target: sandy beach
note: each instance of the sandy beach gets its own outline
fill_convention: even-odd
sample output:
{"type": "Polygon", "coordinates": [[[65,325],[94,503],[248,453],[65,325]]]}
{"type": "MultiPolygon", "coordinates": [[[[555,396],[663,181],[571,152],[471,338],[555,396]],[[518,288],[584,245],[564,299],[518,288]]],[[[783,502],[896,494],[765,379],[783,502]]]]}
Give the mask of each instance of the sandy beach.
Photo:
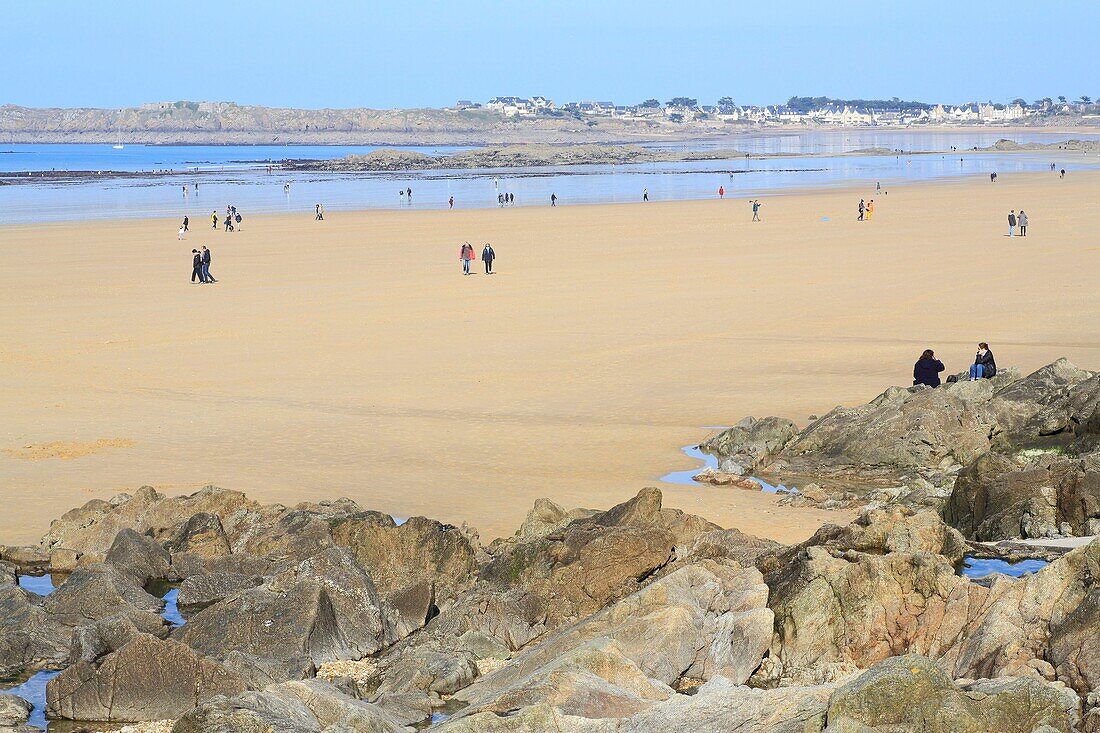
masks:
{"type": "MultiPolygon", "coordinates": [[[[1063,355],[1088,368],[1100,366],[1095,203],[1100,197],[1100,171],[1059,177],[1046,173],[895,186],[881,197],[869,186],[762,198],[763,223],[753,223],[746,200],[445,211],[327,212],[325,222],[313,222],[311,201],[298,216],[249,216],[241,233],[212,232],[201,213],[225,201],[195,204],[189,240],[176,241],[177,219],[0,227],[0,263],[7,278],[0,300],[4,348],[0,355],[0,540],[9,544],[37,541],[53,517],[87,500],[150,484],[170,493],[187,493],[210,483],[286,504],[348,495],[367,508],[473,524],[485,540],[514,532],[535,498],[547,496],[565,506],[610,507],[671,471],[692,467],[679,449],[746,415],[786,415],[800,423],[837,405],[867,401],[891,384],[910,384],[912,363],[924,348],[934,348],[952,372],[966,369],[978,340],[989,341],[1001,365],[1029,370],[1063,355]],[[461,277],[457,251],[464,240],[496,247],[498,274],[461,277]],[[211,246],[216,285],[190,284],[190,249],[211,246]],[[1006,238],[1008,209],[1029,214],[1028,237],[1006,238]],[[877,200],[872,221],[854,221],[860,196],[877,200]]],[[[791,542],[805,538],[824,522],[846,522],[844,513],[777,507],[773,496],[727,488],[664,486],[666,504],[754,534],[791,542]]]]}

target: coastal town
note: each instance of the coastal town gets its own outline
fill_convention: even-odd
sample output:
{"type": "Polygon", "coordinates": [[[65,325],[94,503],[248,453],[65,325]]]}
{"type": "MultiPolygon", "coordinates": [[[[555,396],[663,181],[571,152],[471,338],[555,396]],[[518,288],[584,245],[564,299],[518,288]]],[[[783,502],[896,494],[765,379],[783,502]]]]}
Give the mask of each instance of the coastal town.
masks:
{"type": "Polygon", "coordinates": [[[995,124],[1018,123],[1030,117],[1069,115],[1100,120],[1100,106],[1087,95],[1071,101],[1064,97],[1039,99],[1032,102],[1016,99],[1000,103],[991,101],[956,104],[909,102],[894,98],[890,100],[844,100],[821,97],[793,97],[785,104],[759,106],[737,104],[731,97],[723,97],[712,105],[703,105],[688,97],[676,97],[663,103],[654,98],[632,105],[620,105],[610,101],[572,101],[559,105],[544,96],[527,97],[499,96],[482,103],[462,99],[453,106],[458,110],[484,109],[511,118],[565,117],[684,122],[710,120],[733,123],[858,126],[944,124],[995,124]]]}

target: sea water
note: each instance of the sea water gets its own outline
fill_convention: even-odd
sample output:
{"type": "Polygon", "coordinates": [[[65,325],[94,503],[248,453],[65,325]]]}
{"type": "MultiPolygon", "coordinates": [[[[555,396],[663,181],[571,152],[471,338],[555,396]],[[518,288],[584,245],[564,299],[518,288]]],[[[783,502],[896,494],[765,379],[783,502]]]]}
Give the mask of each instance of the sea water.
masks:
{"type": "MultiPolygon", "coordinates": [[[[323,203],[330,217],[340,211],[368,209],[446,209],[452,196],[458,209],[498,207],[498,193],[512,193],[518,206],[549,206],[551,193],[558,196],[558,205],[639,202],[646,188],[651,202],[715,198],[722,185],[733,216],[746,216],[747,199],[794,190],[863,183],[868,197],[885,197],[894,183],[970,176],[985,179],[995,170],[1003,177],[1017,172],[1048,171],[1053,153],[838,156],[594,165],[402,172],[320,172],[267,170],[267,162],[287,158],[338,158],[350,152],[367,152],[371,148],[244,146],[127,146],[118,152],[109,146],[0,146],[0,163],[10,171],[27,169],[148,171],[169,168],[182,172],[121,178],[99,178],[0,185],[0,224],[25,224],[86,219],[189,218],[192,232],[209,226],[211,213],[235,205],[245,218],[262,213],[312,214],[316,203],[323,203]],[[413,189],[412,198],[398,193],[413,189]],[[874,191],[881,181],[884,193],[874,191]]],[[[1071,173],[1085,167],[1100,167],[1100,157],[1075,154],[1057,163],[1071,173]]],[[[417,148],[437,155],[449,149],[417,148]]],[[[768,221],[766,204],[761,215],[768,221]]]]}

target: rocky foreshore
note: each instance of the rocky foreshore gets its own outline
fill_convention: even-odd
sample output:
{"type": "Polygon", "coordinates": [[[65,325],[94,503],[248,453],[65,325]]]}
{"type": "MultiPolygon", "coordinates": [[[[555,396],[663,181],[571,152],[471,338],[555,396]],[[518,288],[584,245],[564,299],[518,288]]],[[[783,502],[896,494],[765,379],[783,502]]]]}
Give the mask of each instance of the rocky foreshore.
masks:
{"type": "MultiPolygon", "coordinates": [[[[42,670],[63,670],[45,686],[49,718],[132,726],[127,730],[181,733],[393,733],[431,725],[441,731],[653,733],[669,731],[1059,731],[1100,732],[1100,541],[1068,553],[1031,576],[976,584],[956,571],[968,541],[934,512],[899,506],[868,510],[852,526],[827,526],[801,545],[786,547],[662,506],[661,492],[652,488],[609,510],[565,509],[539,500],[516,535],[483,546],[476,531],[415,517],[402,524],[345,499],[290,507],[260,504],[237,492],[210,487],[190,496],[168,498],[145,486],[134,494],[89,502],[56,520],[38,546],[0,549],[0,674],[10,679],[42,670]],[[57,589],[43,597],[20,587],[21,573],[51,571],[57,589]],[[184,624],[175,626],[162,616],[167,587],[176,587],[184,624]]],[[[0,730],[23,731],[29,704],[0,696],[0,730]]]]}
{"type": "MultiPolygon", "coordinates": [[[[165,497],[149,487],[70,510],[32,547],[0,547],[0,677],[18,680],[45,669],[58,672],[45,686],[45,710],[50,719],[114,725],[136,733],[393,733],[427,727],[446,733],[828,732],[1100,733],[1100,539],[1049,558],[1032,574],[972,579],[961,571],[980,540],[1089,533],[1099,519],[1100,376],[1061,360],[1025,377],[1008,369],[990,381],[953,383],[938,389],[895,387],[861,408],[836,409],[802,429],[784,418],[748,419],[706,443],[730,476],[783,471],[817,476],[817,500],[865,504],[857,522],[826,526],[802,544],[787,547],[662,505],[662,493],[651,487],[612,509],[566,509],[540,499],[514,536],[483,545],[477,531],[416,516],[403,523],[345,499],[294,506],[263,505],[238,492],[209,487],[189,496],[165,497]],[[28,574],[52,573],[53,590],[40,595],[22,586],[28,574]]],[[[30,702],[0,694],[0,731],[25,731],[30,702]]]]}

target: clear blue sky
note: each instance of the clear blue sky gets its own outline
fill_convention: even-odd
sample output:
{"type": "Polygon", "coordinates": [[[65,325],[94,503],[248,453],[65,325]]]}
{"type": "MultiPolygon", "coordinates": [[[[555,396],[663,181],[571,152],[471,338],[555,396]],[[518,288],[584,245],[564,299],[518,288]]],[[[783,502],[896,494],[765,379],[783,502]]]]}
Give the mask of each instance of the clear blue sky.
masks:
{"type": "Polygon", "coordinates": [[[627,104],[653,97],[692,96],[707,104],[726,94],[743,104],[775,103],[795,94],[869,98],[894,96],[931,101],[1032,99],[1056,95],[1100,97],[1100,1],[970,0],[765,0],[749,3],[732,0],[601,0],[389,1],[314,0],[310,2],[205,0],[13,0],[4,3],[0,32],[0,102],[36,106],[129,106],[148,101],[223,100],[278,106],[319,107],[404,107],[449,105],[458,99],[484,100],[494,95],[544,95],[559,101],[597,99],[627,104]]]}

